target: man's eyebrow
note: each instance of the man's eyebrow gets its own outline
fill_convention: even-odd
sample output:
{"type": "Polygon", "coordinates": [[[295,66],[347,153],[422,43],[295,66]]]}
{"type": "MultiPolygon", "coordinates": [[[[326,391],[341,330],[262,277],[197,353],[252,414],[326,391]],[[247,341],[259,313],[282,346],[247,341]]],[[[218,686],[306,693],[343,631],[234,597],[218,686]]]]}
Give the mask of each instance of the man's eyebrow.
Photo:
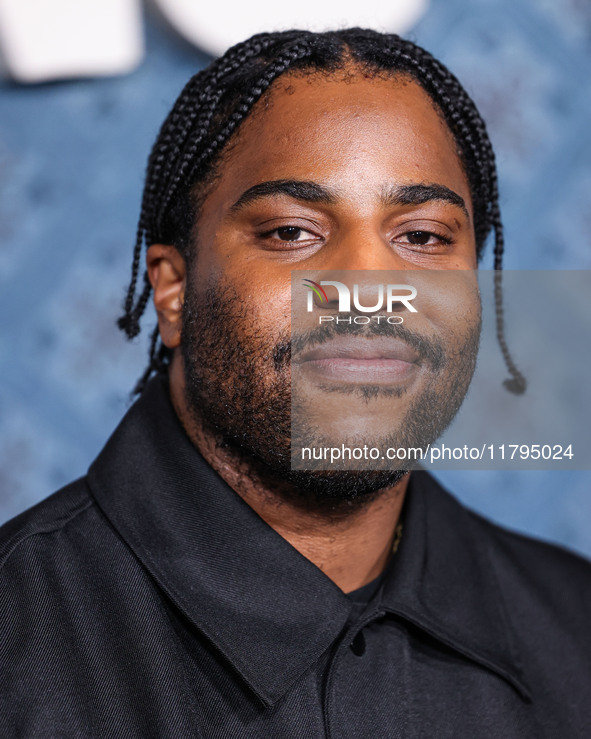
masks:
{"type": "Polygon", "coordinates": [[[263,182],[255,185],[246,190],[231,207],[229,212],[234,213],[243,207],[258,199],[276,195],[285,195],[304,202],[331,204],[336,202],[335,192],[310,181],[288,180],[276,180],[263,182]]]}
{"type": "Polygon", "coordinates": [[[382,200],[386,206],[393,205],[418,205],[432,201],[445,201],[457,206],[462,210],[468,219],[471,219],[464,199],[457,193],[445,186],[438,184],[414,184],[412,185],[402,185],[394,186],[383,193],[382,200]]]}

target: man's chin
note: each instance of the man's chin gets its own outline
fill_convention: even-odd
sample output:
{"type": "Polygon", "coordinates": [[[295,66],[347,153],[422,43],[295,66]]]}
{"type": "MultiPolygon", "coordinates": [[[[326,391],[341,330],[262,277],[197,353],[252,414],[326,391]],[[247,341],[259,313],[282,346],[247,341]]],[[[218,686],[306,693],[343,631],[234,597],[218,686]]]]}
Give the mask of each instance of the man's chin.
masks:
{"type": "Polygon", "coordinates": [[[315,503],[321,506],[338,508],[340,504],[350,504],[362,505],[369,502],[379,496],[383,491],[392,487],[402,480],[409,472],[404,470],[325,471],[291,470],[283,474],[283,478],[289,485],[288,489],[283,492],[284,498],[288,495],[294,499],[299,499],[303,502],[315,503]]]}
{"type": "Polygon", "coordinates": [[[248,459],[251,472],[259,481],[285,500],[307,506],[336,510],[341,503],[348,508],[364,505],[377,497],[386,489],[393,487],[408,474],[409,470],[393,469],[364,469],[360,470],[334,469],[292,469],[290,450],[284,438],[279,435],[274,445],[261,444],[246,447],[235,439],[224,438],[224,446],[239,458],[248,459]]]}

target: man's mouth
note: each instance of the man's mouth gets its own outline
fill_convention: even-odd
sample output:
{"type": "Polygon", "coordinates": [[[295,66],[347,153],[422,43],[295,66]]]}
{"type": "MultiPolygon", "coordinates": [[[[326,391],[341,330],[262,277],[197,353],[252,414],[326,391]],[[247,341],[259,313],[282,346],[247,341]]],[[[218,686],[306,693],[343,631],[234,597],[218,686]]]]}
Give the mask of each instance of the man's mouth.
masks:
{"type": "Polygon", "coordinates": [[[350,336],[344,335],[333,338],[300,353],[293,359],[293,363],[313,379],[351,384],[374,385],[400,384],[411,379],[420,369],[420,355],[405,342],[400,339],[382,336],[378,337],[350,336]]]}

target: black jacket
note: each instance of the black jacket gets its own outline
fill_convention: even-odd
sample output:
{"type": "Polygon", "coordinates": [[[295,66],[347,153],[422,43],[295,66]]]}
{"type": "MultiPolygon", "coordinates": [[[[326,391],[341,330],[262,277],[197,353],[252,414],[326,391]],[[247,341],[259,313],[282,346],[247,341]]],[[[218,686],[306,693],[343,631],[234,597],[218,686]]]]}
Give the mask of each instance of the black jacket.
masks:
{"type": "Polygon", "coordinates": [[[0,738],[9,739],[90,737],[101,739],[220,737],[288,738],[493,737],[591,737],[591,564],[565,551],[504,530],[464,508],[426,473],[414,472],[405,504],[403,538],[377,595],[360,611],[325,575],[268,526],[207,465],[185,435],[168,400],[166,381],[157,377],[127,415],[85,477],[0,528],[0,738]]]}

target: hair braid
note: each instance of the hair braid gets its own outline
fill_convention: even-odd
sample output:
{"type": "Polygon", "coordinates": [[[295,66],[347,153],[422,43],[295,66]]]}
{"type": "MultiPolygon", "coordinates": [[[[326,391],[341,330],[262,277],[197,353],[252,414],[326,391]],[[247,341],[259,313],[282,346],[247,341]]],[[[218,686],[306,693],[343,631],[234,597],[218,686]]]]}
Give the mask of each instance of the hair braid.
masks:
{"type": "MultiPolygon", "coordinates": [[[[515,394],[523,394],[527,386],[527,381],[516,365],[508,346],[505,334],[503,291],[502,283],[503,277],[503,271],[504,238],[499,206],[496,197],[493,204],[492,220],[495,233],[494,256],[494,289],[496,336],[506,365],[511,377],[506,379],[503,383],[507,390],[515,394]]],[[[496,171],[494,181],[496,187],[496,171]]]]}
{"type": "Polygon", "coordinates": [[[124,305],[125,314],[118,320],[118,325],[129,338],[134,338],[140,331],[139,321],[146,307],[151,290],[147,274],[144,273],[144,290],[134,307],[135,294],[144,239],[150,241],[154,230],[147,222],[146,213],[153,213],[153,199],[158,192],[160,183],[167,180],[175,160],[181,150],[181,144],[186,138],[196,119],[209,113],[211,119],[223,90],[215,88],[221,77],[240,68],[252,56],[260,53],[273,41],[270,34],[261,34],[259,40],[251,44],[247,41],[233,47],[224,58],[224,64],[219,59],[209,69],[198,72],[186,85],[169,115],[162,126],[148,163],[141,213],[137,232],[132,264],[132,274],[124,305]],[[200,90],[200,86],[207,77],[207,84],[204,90],[200,90]]]}
{"type": "Polygon", "coordinates": [[[132,274],[129,286],[127,292],[124,305],[125,309],[124,315],[119,318],[117,322],[118,327],[125,332],[129,339],[134,338],[140,331],[139,321],[141,314],[137,315],[137,311],[134,307],[134,300],[144,236],[143,213],[143,208],[140,217],[133,254],[132,265],[132,274]]]}
{"type": "Polygon", "coordinates": [[[203,164],[212,159],[215,154],[219,152],[273,81],[289,68],[291,64],[309,51],[309,45],[305,43],[298,43],[278,56],[276,60],[264,71],[255,85],[243,94],[224,126],[212,139],[208,146],[201,148],[201,139],[194,138],[183,155],[182,160],[166,194],[163,200],[159,217],[167,210],[177,190],[183,186],[188,180],[192,180],[195,174],[203,164]]]}
{"type": "Polygon", "coordinates": [[[457,132],[457,138],[463,144],[464,152],[463,158],[472,187],[472,192],[480,194],[479,201],[475,202],[475,234],[477,249],[480,254],[487,235],[493,227],[495,234],[494,261],[494,296],[497,339],[506,365],[511,377],[504,381],[504,387],[516,394],[522,394],[526,388],[526,380],[515,364],[505,338],[502,280],[502,260],[504,248],[504,238],[498,198],[498,182],[494,152],[484,123],[474,104],[462,87],[456,77],[423,49],[413,56],[405,52],[398,54],[394,49],[393,54],[403,60],[440,107],[453,133],[457,132]],[[466,146],[470,151],[474,166],[467,166],[466,146]]]}

